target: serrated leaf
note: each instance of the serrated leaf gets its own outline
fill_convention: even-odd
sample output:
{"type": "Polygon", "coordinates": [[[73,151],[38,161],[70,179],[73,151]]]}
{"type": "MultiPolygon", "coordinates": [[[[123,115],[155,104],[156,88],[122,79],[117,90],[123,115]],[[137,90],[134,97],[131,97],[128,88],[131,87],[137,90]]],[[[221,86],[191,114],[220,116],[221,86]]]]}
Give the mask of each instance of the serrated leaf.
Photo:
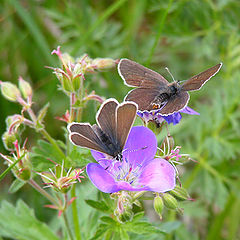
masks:
{"type": "Polygon", "coordinates": [[[106,203],[102,201],[98,202],[100,201],[89,200],[85,200],[86,203],[90,206],[100,211],[104,212],[108,212],[109,208],[106,204],[106,203]]]}
{"type": "Polygon", "coordinates": [[[72,166],[76,166],[81,167],[85,166],[92,161],[89,160],[91,155],[90,156],[90,151],[85,149],[74,148],[71,153],[70,153],[68,157],[69,161],[69,162],[71,165],[72,166]]]}
{"type": "Polygon", "coordinates": [[[2,202],[0,210],[0,236],[16,239],[29,240],[39,240],[46,239],[57,240],[58,238],[51,230],[46,224],[38,220],[35,216],[33,210],[28,207],[22,200],[18,200],[18,201],[15,207],[6,201],[2,202]]]}
{"type": "Polygon", "coordinates": [[[41,140],[38,141],[37,146],[33,147],[31,155],[31,159],[33,164],[33,167],[35,171],[47,171],[51,166],[52,168],[54,164],[49,160],[51,160],[61,165],[63,160],[62,157],[55,149],[51,144],[46,141],[41,139],[41,140]]]}
{"type": "Polygon", "coordinates": [[[108,193],[100,192],[100,194],[103,200],[106,204],[108,206],[110,207],[108,208],[113,208],[114,206],[114,200],[110,198],[110,194],[108,193]]]}
{"type": "Polygon", "coordinates": [[[17,192],[20,188],[24,186],[26,182],[22,181],[18,179],[15,179],[11,185],[9,189],[9,193],[13,193],[17,192]]]}

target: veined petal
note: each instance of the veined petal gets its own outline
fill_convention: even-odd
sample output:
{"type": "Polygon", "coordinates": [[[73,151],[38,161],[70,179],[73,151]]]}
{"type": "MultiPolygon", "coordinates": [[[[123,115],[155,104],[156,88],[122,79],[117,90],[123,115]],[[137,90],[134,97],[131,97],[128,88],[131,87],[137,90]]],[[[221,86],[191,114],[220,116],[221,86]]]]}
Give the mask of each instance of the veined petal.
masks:
{"type": "Polygon", "coordinates": [[[113,159],[107,159],[107,156],[104,154],[100,152],[93,150],[91,150],[91,153],[95,160],[105,169],[111,164],[112,160],[113,159]]]}
{"type": "Polygon", "coordinates": [[[157,149],[157,140],[154,133],[149,129],[145,127],[141,126],[137,126],[132,128],[128,137],[123,153],[123,157],[126,158],[133,167],[141,165],[146,161],[152,160],[154,157],[156,153],[157,149]]]}
{"type": "Polygon", "coordinates": [[[132,187],[130,183],[123,181],[115,181],[111,174],[98,164],[96,163],[89,163],[86,168],[86,171],[91,182],[101,191],[107,193],[112,193],[117,192],[122,190],[133,191],[138,191],[147,190],[147,189],[140,187],[132,187]]]}
{"type": "Polygon", "coordinates": [[[99,190],[103,192],[108,193],[117,192],[113,190],[116,188],[116,183],[114,179],[100,164],[94,163],[89,163],[86,168],[86,172],[87,172],[89,178],[92,182],[99,190]]]}
{"type": "Polygon", "coordinates": [[[167,161],[163,159],[158,158],[151,161],[146,165],[142,171],[142,172],[138,179],[138,184],[142,186],[148,190],[148,191],[161,192],[165,192],[174,189],[176,183],[175,174],[175,170],[171,164],[167,161]]]}

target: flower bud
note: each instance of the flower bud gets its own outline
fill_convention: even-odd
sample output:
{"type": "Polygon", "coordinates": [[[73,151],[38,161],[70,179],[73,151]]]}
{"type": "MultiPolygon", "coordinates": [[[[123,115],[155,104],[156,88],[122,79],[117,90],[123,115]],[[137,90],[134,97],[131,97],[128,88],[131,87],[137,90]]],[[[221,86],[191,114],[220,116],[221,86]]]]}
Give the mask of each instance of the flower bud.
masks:
{"type": "Polygon", "coordinates": [[[181,201],[189,199],[190,197],[186,189],[183,188],[179,186],[176,186],[173,190],[169,191],[169,193],[179,200],[183,200],[181,201]]]}
{"type": "Polygon", "coordinates": [[[61,78],[60,82],[61,80],[63,90],[67,92],[73,92],[72,83],[70,79],[66,75],[62,75],[61,78]]]}
{"type": "Polygon", "coordinates": [[[122,223],[127,222],[132,220],[133,216],[134,215],[132,211],[131,210],[129,211],[125,211],[122,213],[118,215],[117,216],[118,221],[122,223]]]}
{"type": "Polygon", "coordinates": [[[27,180],[31,179],[31,173],[32,165],[31,165],[29,152],[28,151],[18,163],[17,162],[16,168],[14,168],[12,169],[15,176],[19,179],[25,181],[29,181],[27,180]]]}
{"type": "Polygon", "coordinates": [[[5,148],[10,151],[14,150],[15,146],[14,147],[14,142],[17,140],[19,140],[19,135],[16,133],[9,133],[7,130],[2,136],[2,140],[5,148]]]}
{"type": "Polygon", "coordinates": [[[37,118],[38,124],[39,122],[41,126],[41,122],[42,123],[45,116],[49,107],[49,103],[45,104],[45,105],[39,112],[37,118]]]}
{"type": "Polygon", "coordinates": [[[176,199],[171,195],[167,193],[164,193],[162,197],[163,199],[164,204],[167,208],[175,210],[178,209],[178,203],[176,199]]]}
{"type": "Polygon", "coordinates": [[[13,84],[9,82],[1,82],[0,80],[0,85],[2,94],[4,97],[10,101],[16,102],[19,97],[21,97],[21,94],[19,90],[16,85],[13,84]]]}
{"type": "Polygon", "coordinates": [[[82,76],[78,75],[79,76],[74,77],[72,81],[72,87],[75,92],[79,91],[79,90],[81,86],[81,82],[83,81],[82,76]]]}
{"type": "Polygon", "coordinates": [[[115,67],[116,65],[116,61],[110,58],[97,58],[92,61],[92,65],[94,65],[96,69],[101,70],[103,70],[115,67]]]}
{"type": "Polygon", "coordinates": [[[158,194],[154,199],[154,206],[155,212],[159,215],[160,219],[161,221],[162,219],[162,213],[164,206],[164,204],[162,199],[158,194]]]}
{"type": "Polygon", "coordinates": [[[30,85],[27,81],[23,80],[23,78],[21,77],[19,77],[19,83],[18,81],[19,87],[19,88],[24,98],[27,99],[27,98],[32,96],[32,89],[30,85]]]}

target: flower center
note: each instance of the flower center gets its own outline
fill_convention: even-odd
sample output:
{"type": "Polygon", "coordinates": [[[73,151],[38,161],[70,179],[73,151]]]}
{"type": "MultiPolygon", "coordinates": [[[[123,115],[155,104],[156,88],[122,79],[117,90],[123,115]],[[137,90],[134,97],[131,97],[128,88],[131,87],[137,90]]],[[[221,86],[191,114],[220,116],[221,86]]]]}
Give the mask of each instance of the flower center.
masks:
{"type": "Polygon", "coordinates": [[[108,170],[112,175],[116,181],[124,181],[130,183],[132,186],[135,183],[140,173],[141,173],[140,169],[142,166],[140,165],[132,167],[134,166],[130,163],[129,162],[126,157],[123,157],[122,162],[116,161],[113,162],[111,167],[108,170]]]}

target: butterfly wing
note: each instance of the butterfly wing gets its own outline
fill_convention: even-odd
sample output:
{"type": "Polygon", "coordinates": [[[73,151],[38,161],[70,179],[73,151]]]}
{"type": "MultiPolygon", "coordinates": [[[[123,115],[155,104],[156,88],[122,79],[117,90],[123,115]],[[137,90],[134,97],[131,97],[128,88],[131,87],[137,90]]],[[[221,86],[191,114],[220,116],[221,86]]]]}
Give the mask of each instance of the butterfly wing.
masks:
{"type": "Polygon", "coordinates": [[[68,130],[70,133],[69,137],[71,142],[76,145],[79,146],[95,150],[103,153],[107,153],[108,155],[108,152],[105,146],[94,131],[89,123],[72,123],[68,125],[68,130]]]}
{"type": "Polygon", "coordinates": [[[120,147],[122,151],[124,147],[131,128],[135,120],[136,116],[137,109],[137,105],[135,103],[131,102],[132,103],[128,102],[121,104],[117,109],[117,140],[120,147]]]}
{"type": "Polygon", "coordinates": [[[125,84],[129,86],[147,88],[155,88],[161,86],[166,86],[169,82],[162,76],[158,73],[143,66],[135,62],[128,59],[121,59],[118,65],[118,70],[119,74],[124,81],[125,84]]]}
{"type": "Polygon", "coordinates": [[[117,101],[114,99],[110,99],[103,103],[102,105],[97,114],[97,115],[96,119],[98,124],[101,128],[104,133],[109,137],[112,143],[116,143],[117,137],[117,119],[116,114],[117,116],[116,110],[118,105],[119,105],[117,101]]]}
{"type": "Polygon", "coordinates": [[[168,100],[166,104],[159,112],[162,115],[169,115],[179,111],[185,107],[187,106],[190,97],[187,91],[181,91],[178,93],[173,97],[168,100]]]}
{"type": "Polygon", "coordinates": [[[200,73],[200,74],[194,76],[188,80],[184,82],[181,86],[181,90],[186,91],[192,91],[201,89],[202,86],[209,80],[221,69],[222,63],[220,63],[210,68],[205,71],[200,73]]]}
{"type": "Polygon", "coordinates": [[[138,109],[141,111],[147,110],[148,111],[153,110],[153,106],[152,103],[157,96],[159,95],[159,91],[158,89],[144,88],[138,88],[130,91],[125,98],[125,101],[131,101],[135,102],[138,106],[138,109]]]}

